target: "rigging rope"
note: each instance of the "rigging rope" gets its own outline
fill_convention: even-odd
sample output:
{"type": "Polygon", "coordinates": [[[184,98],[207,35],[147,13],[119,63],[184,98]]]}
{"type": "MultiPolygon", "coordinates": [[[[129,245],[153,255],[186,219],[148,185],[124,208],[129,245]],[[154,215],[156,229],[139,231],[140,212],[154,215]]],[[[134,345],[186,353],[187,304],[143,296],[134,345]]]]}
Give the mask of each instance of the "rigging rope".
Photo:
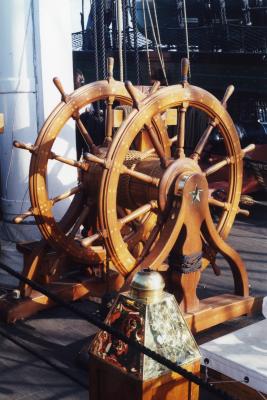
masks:
{"type": "MultiPolygon", "coordinates": [[[[97,0],[93,0],[92,2],[93,12],[93,29],[94,43],[94,47],[95,67],[95,71],[96,81],[100,80],[99,79],[98,52],[98,48],[97,29],[97,11],[96,6],[97,0]]],[[[99,119],[100,116],[100,106],[99,101],[97,101],[96,106],[96,113],[99,119]]]]}
{"type": "Polygon", "coordinates": [[[151,66],[149,53],[148,44],[147,26],[146,21],[146,14],[144,0],[142,0],[143,15],[144,25],[145,34],[146,42],[146,50],[148,66],[149,78],[150,81],[151,79],[151,66]]]}
{"type": "Polygon", "coordinates": [[[101,76],[101,80],[106,78],[106,53],[105,34],[105,0],[100,0],[99,20],[99,26],[100,46],[99,52],[100,54],[101,76]]]}
{"type": "Polygon", "coordinates": [[[100,80],[99,79],[98,59],[98,49],[97,30],[97,19],[96,4],[97,0],[93,0],[92,4],[93,10],[93,29],[94,43],[94,47],[95,65],[95,71],[96,81],[100,80]]]}
{"type": "Polygon", "coordinates": [[[118,42],[119,58],[120,76],[120,81],[124,81],[123,70],[123,61],[122,42],[122,0],[117,0],[117,14],[118,32],[118,42]]]}
{"type": "Polygon", "coordinates": [[[140,70],[139,55],[138,46],[137,27],[136,8],[136,0],[132,0],[132,21],[134,37],[134,51],[135,55],[136,71],[137,85],[140,85],[140,70]]]}
{"type": "Polygon", "coordinates": [[[159,27],[157,14],[155,0],[151,0],[153,1],[153,7],[154,13],[156,24],[156,28],[157,32],[158,40],[160,46],[160,50],[162,61],[163,66],[165,73],[164,75],[166,83],[168,86],[168,82],[167,79],[165,66],[164,57],[161,45],[161,39],[159,27]]]}
{"type": "Polygon", "coordinates": [[[123,26],[123,51],[124,69],[124,80],[127,80],[127,11],[128,13],[127,6],[127,0],[122,0],[122,8],[123,26]]]}
{"type": "Polygon", "coordinates": [[[164,61],[161,56],[160,49],[160,43],[158,43],[154,27],[153,21],[149,4],[148,0],[146,0],[146,3],[150,20],[151,27],[153,36],[156,46],[159,59],[164,77],[166,83],[168,86],[168,81],[167,79],[166,72],[164,64],[164,61]]]}
{"type": "Polygon", "coordinates": [[[185,30],[186,46],[187,58],[189,62],[189,67],[188,74],[189,78],[191,74],[190,67],[190,55],[189,46],[188,29],[187,11],[186,8],[186,0],[183,0],[184,19],[185,21],[185,30]]]}

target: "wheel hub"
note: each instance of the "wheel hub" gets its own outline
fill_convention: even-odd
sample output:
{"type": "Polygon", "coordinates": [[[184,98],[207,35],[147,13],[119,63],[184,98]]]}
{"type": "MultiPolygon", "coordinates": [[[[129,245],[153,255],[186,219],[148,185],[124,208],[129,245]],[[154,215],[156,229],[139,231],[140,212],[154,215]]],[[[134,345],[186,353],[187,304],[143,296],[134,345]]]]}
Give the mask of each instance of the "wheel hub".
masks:
{"type": "Polygon", "coordinates": [[[173,161],[170,165],[166,170],[163,175],[160,182],[159,189],[158,199],[160,210],[163,212],[167,210],[170,206],[173,199],[173,195],[175,192],[174,186],[176,187],[177,180],[180,181],[180,177],[186,175],[197,173],[201,173],[201,169],[195,161],[189,158],[184,158],[173,161]]]}

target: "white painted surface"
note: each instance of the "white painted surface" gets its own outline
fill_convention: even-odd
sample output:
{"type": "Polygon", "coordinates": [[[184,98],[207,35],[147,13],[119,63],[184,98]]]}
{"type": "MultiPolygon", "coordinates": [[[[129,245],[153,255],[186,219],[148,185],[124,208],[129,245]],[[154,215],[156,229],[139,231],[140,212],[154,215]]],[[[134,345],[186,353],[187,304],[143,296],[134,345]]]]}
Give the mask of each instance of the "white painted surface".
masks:
{"type": "MultiPolygon", "coordinates": [[[[36,86],[33,59],[33,30],[31,6],[31,0],[2,0],[0,16],[0,35],[1,39],[0,54],[0,109],[5,115],[5,129],[4,134],[0,136],[1,197],[1,206],[3,217],[0,227],[0,240],[1,248],[0,261],[19,271],[23,269],[23,256],[17,252],[15,243],[18,239],[31,240],[39,237],[39,232],[35,225],[23,225],[19,227],[15,226],[10,223],[14,216],[30,207],[28,192],[28,173],[30,154],[13,148],[12,144],[15,139],[26,142],[34,142],[37,134],[36,113],[36,86]]],[[[7,274],[0,271],[0,285],[16,286],[17,282],[7,274]]]]}
{"type": "Polygon", "coordinates": [[[263,299],[262,309],[262,313],[265,318],[267,318],[267,297],[266,295],[263,299]]]}
{"type": "Polygon", "coordinates": [[[20,213],[22,209],[26,209],[30,206],[29,199],[27,195],[28,183],[28,168],[30,155],[13,148],[12,144],[14,139],[27,142],[34,142],[37,134],[36,115],[36,90],[33,61],[32,57],[33,51],[33,38],[31,7],[31,2],[28,0],[23,0],[19,2],[15,0],[5,0],[1,2],[0,25],[0,37],[5,39],[1,41],[0,52],[0,110],[5,114],[5,129],[4,133],[0,138],[1,187],[1,205],[4,216],[4,220],[10,221],[16,213],[20,213]]]}
{"type": "MultiPolygon", "coordinates": [[[[14,216],[26,210],[30,207],[28,192],[28,181],[30,154],[26,151],[15,149],[12,145],[14,139],[28,143],[34,143],[38,132],[44,121],[52,110],[60,101],[60,96],[52,82],[53,76],[59,76],[63,82],[66,92],[71,92],[73,88],[73,77],[70,12],[70,0],[1,0],[0,25],[1,44],[0,49],[0,112],[4,112],[5,120],[5,131],[0,137],[1,197],[1,206],[3,214],[3,221],[0,227],[0,238],[2,245],[0,261],[12,260],[9,256],[15,252],[15,243],[24,240],[37,240],[40,236],[39,231],[34,224],[34,219],[27,220],[27,223],[17,226],[10,223],[14,216]]],[[[63,192],[70,187],[75,186],[77,178],[76,169],[61,164],[57,166],[51,164],[49,168],[50,174],[48,181],[50,195],[53,196],[63,192]]],[[[75,158],[75,136],[72,122],[66,126],[53,150],[68,157],[75,158]]],[[[19,254],[8,264],[20,272],[22,268],[22,258],[19,254]]],[[[64,213],[69,204],[65,201],[54,212],[58,220],[64,213]]],[[[7,282],[0,277],[0,282],[7,282]]]]}
{"type": "MultiPolygon", "coordinates": [[[[82,11],[82,0],[70,0],[71,14],[71,29],[72,33],[76,32],[80,32],[82,30],[81,23],[81,18],[80,14],[82,11]]],[[[89,0],[84,0],[84,17],[85,29],[87,24],[87,23],[90,10],[91,6],[91,1],[89,0]]]]}
{"type": "MultiPolygon", "coordinates": [[[[60,101],[60,95],[52,81],[55,76],[59,77],[67,94],[73,92],[73,74],[72,53],[71,30],[71,23],[70,0],[38,0],[33,2],[34,6],[34,18],[36,29],[36,76],[38,84],[37,95],[39,122],[39,130],[44,121],[49,115],[53,109],[60,101]]],[[[77,169],[55,161],[50,161],[48,165],[48,184],[50,198],[64,192],[77,184],[77,169]]],[[[76,158],[74,123],[71,119],[62,130],[53,147],[54,152],[68,158],[76,158]]],[[[54,214],[57,220],[61,218],[69,204],[69,201],[57,204],[54,208],[54,214]]]]}
{"type": "Polygon", "coordinates": [[[208,367],[224,374],[237,381],[242,381],[246,375],[249,379],[248,386],[267,394],[267,319],[261,321],[211,341],[200,346],[200,350],[202,355],[202,360],[208,357],[209,361],[208,367]]]}

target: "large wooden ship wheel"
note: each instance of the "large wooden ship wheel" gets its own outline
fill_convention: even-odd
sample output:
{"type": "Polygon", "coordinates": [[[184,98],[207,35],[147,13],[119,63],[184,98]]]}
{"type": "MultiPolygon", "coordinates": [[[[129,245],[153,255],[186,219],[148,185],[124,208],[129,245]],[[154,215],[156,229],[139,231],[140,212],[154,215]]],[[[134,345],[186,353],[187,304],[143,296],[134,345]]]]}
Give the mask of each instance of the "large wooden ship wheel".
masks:
{"type": "MultiPolygon", "coordinates": [[[[32,153],[29,178],[30,197],[32,206],[29,211],[15,218],[15,222],[19,223],[28,216],[34,216],[44,239],[49,242],[52,247],[69,254],[72,258],[80,262],[89,264],[102,262],[106,254],[101,242],[95,243],[97,239],[101,238],[98,232],[98,215],[96,205],[102,172],[109,169],[111,164],[107,151],[113,140],[113,110],[115,104],[122,106],[133,106],[133,99],[129,93],[134,92],[136,101],[140,101],[146,95],[131,86],[126,88],[124,83],[113,79],[113,59],[109,58],[108,63],[108,80],[100,81],[81,87],[70,95],[66,95],[58,78],[53,79],[55,84],[61,93],[62,101],[49,116],[40,132],[34,145],[28,145],[15,141],[14,146],[28,150],[32,153]],[[62,129],[70,119],[74,119],[78,129],[88,147],[88,151],[81,160],[69,159],[59,154],[54,153],[52,148],[62,129]],[[53,198],[49,197],[48,172],[48,165],[51,160],[69,165],[78,169],[78,179],[77,186],[53,198]],[[106,102],[106,113],[105,138],[102,145],[96,146],[88,129],[82,121],[81,112],[85,107],[99,101],[106,102]],[[55,204],[73,196],[70,206],[61,220],[57,222],[54,216],[53,209],[55,204]],[[83,240],[83,247],[76,235],[82,225],[86,226],[91,235],[83,240]]],[[[128,167],[125,166],[123,173],[127,176],[136,176],[140,179],[146,179],[145,176],[132,170],[131,166],[136,159],[147,157],[137,149],[145,147],[139,140],[134,149],[128,153],[128,167]]],[[[170,155],[170,144],[164,135],[166,130],[160,117],[156,117],[152,130],[166,153],[170,155]]],[[[153,226],[153,215],[145,222],[146,230],[151,230],[153,226]]],[[[125,217],[128,212],[126,208],[120,207],[118,211],[125,217]]],[[[136,228],[142,237],[141,227],[136,228]]],[[[152,92],[159,86],[155,83],[152,92]]]]}
{"type": "Polygon", "coordinates": [[[234,277],[236,293],[242,295],[249,293],[246,272],[239,256],[224,240],[227,236],[237,213],[241,211],[239,205],[242,181],[242,160],[246,152],[253,148],[253,145],[242,151],[233,121],[226,110],[226,102],[232,91],[232,87],[229,87],[222,102],[206,91],[197,87],[189,85],[187,81],[188,61],[184,59],[182,63],[182,84],[161,89],[142,101],[134,100],[135,108],[122,125],[110,147],[108,157],[111,167],[103,172],[99,201],[100,229],[101,235],[105,242],[107,250],[116,268],[126,277],[132,277],[132,272],[145,267],[156,268],[163,262],[174,247],[178,249],[178,256],[191,256],[203,250],[205,259],[211,260],[216,251],[220,251],[230,263],[234,277]],[[133,175],[127,185],[123,182],[122,175],[126,164],[127,154],[134,146],[135,138],[142,129],[146,130],[153,145],[150,157],[135,163],[131,170],[146,175],[146,182],[133,175]],[[190,155],[185,155],[185,139],[187,133],[185,129],[186,111],[190,107],[200,110],[208,116],[208,126],[190,155]],[[152,130],[155,116],[161,114],[163,119],[166,111],[173,108],[179,108],[178,137],[167,138],[173,145],[173,157],[167,154],[162,143],[165,143],[166,137],[157,138],[152,130]],[[206,166],[199,161],[214,127],[218,130],[223,139],[225,147],[225,156],[218,162],[206,166]],[[229,187],[226,199],[221,201],[209,195],[209,178],[228,165],[228,177],[229,187]],[[155,227],[148,232],[146,237],[139,241],[134,231],[124,236],[124,228],[127,223],[134,221],[141,225],[151,211],[156,215],[155,227]],[[210,205],[218,207],[223,211],[216,225],[212,219],[209,207],[210,205]],[[125,202],[129,212],[127,216],[122,218],[118,215],[118,205],[123,205],[125,202]],[[139,247],[138,253],[133,253],[131,244],[133,239],[139,247]]]}

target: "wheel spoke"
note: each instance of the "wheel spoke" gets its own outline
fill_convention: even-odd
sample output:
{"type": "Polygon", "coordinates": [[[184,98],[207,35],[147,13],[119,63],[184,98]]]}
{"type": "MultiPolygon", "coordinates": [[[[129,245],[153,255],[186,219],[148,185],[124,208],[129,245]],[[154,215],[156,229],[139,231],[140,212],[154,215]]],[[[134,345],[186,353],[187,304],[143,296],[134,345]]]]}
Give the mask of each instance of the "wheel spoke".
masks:
{"type": "Polygon", "coordinates": [[[153,129],[152,125],[150,125],[146,124],[145,126],[149,135],[151,141],[160,159],[162,167],[167,168],[168,164],[168,161],[163,148],[156,135],[153,129]]]}
{"type": "Polygon", "coordinates": [[[233,93],[235,88],[234,87],[233,85],[229,85],[226,89],[224,96],[221,102],[224,108],[226,109],[227,107],[227,103],[229,99],[233,93]]]}
{"type": "Polygon", "coordinates": [[[103,166],[103,168],[108,169],[110,168],[110,162],[106,159],[98,157],[90,153],[85,153],[84,155],[84,159],[88,161],[93,162],[99,164],[103,166]]]}
{"type": "Polygon", "coordinates": [[[58,77],[54,77],[53,80],[53,82],[60,93],[61,95],[61,100],[66,103],[69,101],[70,96],[69,96],[66,94],[62,84],[59,78],[58,77]]]}
{"type": "Polygon", "coordinates": [[[153,209],[157,208],[157,202],[155,201],[151,201],[151,202],[140,207],[136,209],[136,210],[122,218],[121,218],[117,221],[119,222],[121,227],[122,227],[127,223],[132,221],[144,214],[145,214],[153,209]]]}
{"type": "Polygon", "coordinates": [[[82,211],[72,228],[68,236],[70,238],[74,238],[78,230],[85,220],[88,215],[90,209],[89,205],[85,205],[82,211]]]}
{"type": "MultiPolygon", "coordinates": [[[[49,155],[49,159],[54,159],[61,162],[71,166],[73,166],[81,169],[87,171],[88,167],[85,163],[64,157],[57,154],[51,151],[49,155]]],[[[38,153],[38,147],[31,144],[21,143],[23,142],[14,141],[13,143],[14,147],[30,151],[31,153],[36,154],[38,153]]],[[[85,158],[89,161],[97,162],[101,164],[105,165],[105,160],[97,157],[88,153],[87,152],[87,156],[85,158]]]]}
{"type": "Polygon", "coordinates": [[[185,123],[186,113],[188,106],[188,102],[183,102],[180,108],[179,117],[179,121],[177,143],[177,154],[178,158],[184,158],[185,156],[184,150],[185,140],[185,123]]]}
{"type": "Polygon", "coordinates": [[[219,162],[206,169],[204,172],[205,175],[208,176],[212,174],[213,174],[221,169],[227,165],[228,165],[234,162],[233,161],[232,158],[228,157],[226,157],[226,158],[219,162]]]}
{"type": "Polygon", "coordinates": [[[256,148],[255,144],[251,144],[249,145],[243,149],[242,148],[241,154],[242,152],[242,157],[244,158],[246,154],[252,151],[256,148]]]}
{"type": "Polygon", "coordinates": [[[155,81],[152,86],[149,92],[149,96],[153,94],[159,89],[161,84],[160,81],[155,81]]]}
{"type": "Polygon", "coordinates": [[[88,170],[88,166],[86,163],[78,161],[71,159],[66,158],[56,154],[53,152],[51,152],[49,156],[50,159],[54,159],[58,161],[66,164],[83,170],[86,171],[88,170]]]}
{"type": "Polygon", "coordinates": [[[25,220],[25,219],[34,215],[34,214],[31,208],[29,210],[23,213],[18,215],[13,219],[13,223],[18,224],[19,224],[25,220]]]}
{"type": "Polygon", "coordinates": [[[125,84],[126,89],[131,97],[133,102],[133,107],[139,110],[140,109],[139,94],[137,90],[130,81],[126,81],[125,84]]]}
{"type": "Polygon", "coordinates": [[[135,178],[144,182],[152,185],[158,187],[159,185],[160,179],[134,170],[130,169],[124,165],[122,167],[122,174],[127,174],[135,178]]]}
{"type": "Polygon", "coordinates": [[[169,139],[170,145],[171,145],[177,141],[177,135],[175,135],[175,136],[169,139]]]}
{"type": "Polygon", "coordinates": [[[162,222],[158,222],[153,228],[148,238],[145,243],[144,247],[141,254],[140,255],[137,260],[138,263],[144,259],[149,251],[151,247],[155,241],[159,233],[162,226],[162,222]]]}
{"type": "MultiPolygon", "coordinates": [[[[131,214],[131,211],[128,209],[123,208],[119,206],[117,208],[118,217],[121,218],[123,218],[128,215],[131,214]]],[[[140,226],[140,223],[138,221],[134,220],[132,221],[131,222],[132,228],[135,232],[140,226]]]]}
{"type": "Polygon", "coordinates": [[[112,139],[113,118],[113,110],[112,108],[115,98],[114,96],[109,96],[106,103],[107,105],[106,110],[106,114],[105,133],[105,137],[106,143],[107,145],[111,143],[112,139]]]}
{"type": "Polygon", "coordinates": [[[76,116],[75,114],[74,118],[76,122],[78,128],[82,136],[89,147],[93,155],[94,154],[98,154],[99,152],[97,147],[94,143],[92,138],[86,128],[82,122],[80,118],[80,115],[76,116]]]}
{"type": "MultiPolygon", "coordinates": [[[[211,197],[208,200],[208,201],[210,205],[222,208],[224,210],[229,211],[231,208],[231,203],[225,202],[220,201],[211,197]]],[[[236,211],[239,214],[241,214],[245,216],[249,216],[249,214],[250,214],[248,210],[242,209],[238,207],[236,211]]]]}
{"type": "MultiPolygon", "coordinates": [[[[214,127],[218,126],[218,121],[215,117],[215,119],[209,121],[208,127],[207,127],[196,146],[194,152],[191,156],[191,158],[197,161],[198,161],[207,142],[214,127]]],[[[234,87],[235,86],[231,85],[227,87],[227,88],[223,98],[221,102],[224,108],[228,107],[227,106],[227,102],[232,94],[233,94],[234,88],[234,87]]]]}
{"type": "Polygon", "coordinates": [[[192,155],[190,156],[193,160],[198,161],[200,157],[205,146],[206,145],[211,133],[216,126],[217,124],[217,120],[213,119],[215,120],[210,120],[207,127],[202,135],[199,140],[196,146],[192,155]]]}
{"type": "Polygon", "coordinates": [[[114,58],[112,57],[108,57],[107,60],[107,78],[109,83],[114,80],[113,76],[114,62],[114,58]]]}
{"type": "Polygon", "coordinates": [[[20,149],[28,150],[30,152],[34,154],[36,154],[38,150],[38,147],[31,144],[29,144],[17,141],[16,139],[13,143],[13,146],[20,149]]]}
{"type": "Polygon", "coordinates": [[[52,204],[52,206],[56,203],[65,199],[68,198],[74,194],[76,194],[82,191],[83,187],[83,184],[80,184],[75,187],[69,190],[62,194],[57,196],[50,200],[52,204]]]}
{"type": "Polygon", "coordinates": [[[144,158],[146,158],[155,153],[155,148],[151,148],[149,149],[144,152],[143,151],[144,158]]]}
{"type": "Polygon", "coordinates": [[[98,233],[96,233],[88,237],[81,240],[81,245],[86,248],[87,248],[91,245],[92,245],[93,242],[101,238],[102,236],[103,238],[103,234],[100,232],[98,233]]]}

